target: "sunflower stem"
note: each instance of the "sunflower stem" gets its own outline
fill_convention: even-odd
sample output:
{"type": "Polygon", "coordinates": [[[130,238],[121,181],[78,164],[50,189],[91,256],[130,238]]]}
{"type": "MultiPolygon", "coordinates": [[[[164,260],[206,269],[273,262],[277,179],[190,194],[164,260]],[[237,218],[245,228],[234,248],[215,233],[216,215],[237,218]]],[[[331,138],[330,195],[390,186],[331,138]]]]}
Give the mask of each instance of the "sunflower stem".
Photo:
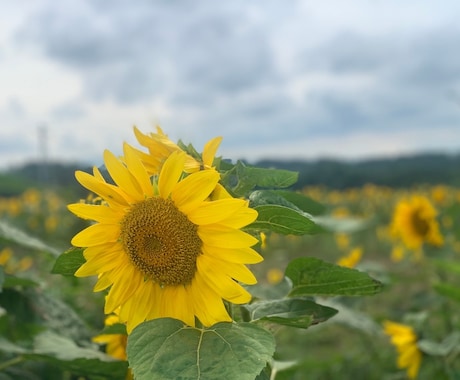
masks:
{"type": "Polygon", "coordinates": [[[2,363],[0,363],[0,371],[1,371],[7,368],[15,365],[20,363],[25,360],[23,356],[18,356],[2,363]]]}

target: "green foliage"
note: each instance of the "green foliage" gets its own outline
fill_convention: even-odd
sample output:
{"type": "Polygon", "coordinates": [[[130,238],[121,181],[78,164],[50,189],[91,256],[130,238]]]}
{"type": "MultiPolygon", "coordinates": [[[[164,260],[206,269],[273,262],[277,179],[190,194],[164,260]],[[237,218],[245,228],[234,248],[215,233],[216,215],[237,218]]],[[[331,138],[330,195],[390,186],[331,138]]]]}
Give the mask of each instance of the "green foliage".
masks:
{"type": "Polygon", "coordinates": [[[56,274],[60,274],[66,276],[73,276],[78,269],[85,261],[83,254],[84,249],[78,248],[72,248],[58,256],[50,273],[56,274]]]}
{"type": "Polygon", "coordinates": [[[456,301],[460,302],[460,288],[457,287],[453,285],[446,283],[437,283],[433,285],[434,289],[437,293],[441,295],[449,298],[456,301]]]}
{"type": "Polygon", "coordinates": [[[162,318],[143,323],[133,330],[128,339],[127,354],[136,380],[147,380],[158,378],[166,380],[171,379],[191,379],[211,380],[219,378],[249,380],[254,379],[262,370],[273,355],[275,348],[274,338],[268,331],[256,325],[248,323],[219,323],[209,328],[195,328],[184,325],[181,321],[167,318],[162,318]]]}
{"type": "Polygon", "coordinates": [[[372,295],[382,291],[382,284],[378,281],[370,277],[367,273],[361,272],[355,269],[348,268],[325,262],[319,259],[311,257],[304,257],[292,260],[286,269],[285,275],[292,280],[293,286],[289,296],[305,296],[312,295],[333,296],[338,295],[353,296],[372,295]]]}
{"type": "Polygon", "coordinates": [[[284,206],[274,205],[263,205],[254,207],[254,208],[258,213],[258,219],[247,228],[257,229],[263,231],[270,231],[282,234],[288,234],[299,235],[319,233],[323,230],[313,221],[309,215],[284,206]]]}
{"type": "MultiPolygon", "coordinates": [[[[128,339],[127,357],[137,379],[209,379],[228,378],[263,380],[349,378],[381,379],[398,377],[394,350],[389,339],[382,334],[381,322],[386,319],[415,324],[421,337],[416,346],[424,353],[424,378],[453,378],[460,349],[459,326],[455,311],[460,299],[458,258],[452,247],[429,251],[418,261],[403,261],[398,268],[390,262],[388,253],[394,244],[381,238],[377,228],[387,226],[394,203],[386,192],[378,202],[350,192],[340,200],[337,192],[324,195],[321,201],[303,191],[294,192],[308,182],[321,178],[339,188],[359,183],[372,176],[373,165],[343,165],[331,161],[318,163],[316,174],[306,179],[306,166],[293,166],[276,169],[249,166],[240,161],[235,164],[218,158],[213,161],[221,175],[222,183],[233,196],[247,199],[251,207],[258,211],[258,219],[244,229],[255,237],[267,237],[268,248],[261,244],[254,247],[266,258],[263,264],[251,266],[260,283],[246,287],[253,297],[247,305],[225,304],[234,322],[217,324],[209,328],[185,326],[181,321],[163,318],[140,323],[129,336],[124,325],[119,323],[103,327],[103,294],[98,297],[92,293],[93,280],[74,279],[75,272],[85,261],[82,248],[72,248],[63,253],[38,234],[27,233],[10,222],[0,221],[0,243],[22,248],[19,254],[30,253],[42,259],[27,273],[12,273],[0,266],[0,379],[54,378],[69,379],[83,376],[89,379],[125,379],[128,363],[110,358],[90,339],[98,334],[128,339]],[[364,247],[364,256],[370,257],[353,269],[333,264],[355,247],[364,247]],[[266,272],[271,269],[286,268],[280,282],[273,284],[266,272]],[[334,239],[337,233],[348,235],[348,246],[339,249],[334,239]],[[337,217],[333,210],[347,207],[345,216],[337,217]],[[419,312],[427,316],[423,323],[414,321],[419,312]],[[443,365],[425,364],[431,356],[443,365]],[[89,308],[98,311],[89,317],[86,312],[89,308]],[[360,205],[354,204],[351,199],[363,201],[360,205]],[[380,293],[374,302],[369,296],[380,293]]],[[[459,209],[458,199],[442,209],[453,227],[443,226],[447,242],[458,241],[459,209]]],[[[201,156],[192,145],[178,144],[198,160],[201,156]]],[[[390,183],[391,167],[377,172],[390,183]]]]}
{"type": "Polygon", "coordinates": [[[126,373],[127,369],[127,363],[115,360],[111,357],[99,351],[95,347],[89,348],[78,347],[73,341],[50,331],[44,331],[35,337],[33,345],[31,349],[25,349],[4,339],[0,340],[0,351],[9,354],[16,354],[18,358],[22,361],[28,360],[49,363],[63,369],[82,376],[101,376],[113,379],[122,379],[126,373]]]}
{"type": "Polygon", "coordinates": [[[257,187],[262,188],[286,188],[295,184],[298,178],[298,173],[287,170],[277,170],[267,169],[249,166],[240,161],[230,169],[222,174],[222,182],[226,188],[236,196],[246,196],[249,192],[257,187]]]}
{"type": "Polygon", "coordinates": [[[20,245],[35,250],[42,251],[50,253],[55,256],[59,254],[59,250],[55,248],[50,246],[39,239],[30,235],[6,222],[0,220],[0,241],[7,243],[12,243],[20,245]]]}
{"type": "Polygon", "coordinates": [[[291,298],[287,299],[266,301],[259,301],[244,307],[249,311],[251,320],[256,321],[269,322],[282,325],[306,329],[311,325],[323,322],[337,314],[337,310],[329,307],[320,305],[306,298],[291,298]]]}

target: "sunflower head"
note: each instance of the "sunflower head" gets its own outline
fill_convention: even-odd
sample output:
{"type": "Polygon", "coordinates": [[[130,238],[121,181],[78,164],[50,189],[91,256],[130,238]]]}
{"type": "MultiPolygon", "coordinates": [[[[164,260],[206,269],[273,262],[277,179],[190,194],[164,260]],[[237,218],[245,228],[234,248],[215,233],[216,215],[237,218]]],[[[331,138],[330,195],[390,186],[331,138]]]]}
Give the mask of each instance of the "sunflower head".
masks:
{"type": "Polygon", "coordinates": [[[119,159],[107,150],[104,155],[105,165],[114,183],[107,183],[96,168],[92,174],[77,172],[76,177],[81,184],[98,195],[103,200],[98,204],[71,204],[68,208],[79,217],[94,220],[94,224],[77,234],[72,240],[73,245],[84,248],[85,263],[76,271],[76,276],[98,276],[94,291],[109,289],[105,306],[106,315],[118,309],[120,319],[127,324],[128,333],[138,324],[146,320],[163,317],[171,317],[193,326],[196,318],[205,326],[231,320],[223,301],[240,304],[250,302],[251,296],[239,283],[254,284],[256,279],[246,265],[261,262],[261,256],[251,248],[259,240],[240,229],[255,221],[258,212],[250,208],[246,200],[232,198],[219,183],[220,176],[216,170],[200,170],[189,174],[185,170],[187,155],[181,151],[174,151],[167,156],[158,174],[152,176],[135,149],[125,143],[123,159],[119,159]]]}
{"type": "Polygon", "coordinates": [[[390,337],[392,343],[396,348],[398,355],[397,364],[398,368],[407,369],[407,374],[410,379],[416,379],[422,360],[422,354],[417,345],[417,336],[412,327],[402,324],[390,321],[384,321],[384,333],[390,337]]]}
{"type": "Polygon", "coordinates": [[[426,197],[415,195],[410,198],[401,200],[396,206],[391,225],[391,233],[393,237],[401,239],[404,244],[408,249],[415,250],[420,250],[423,244],[427,243],[435,246],[439,246],[443,244],[443,239],[439,229],[439,225],[436,219],[437,214],[435,209],[431,203],[426,197]]]}
{"type": "MultiPolygon", "coordinates": [[[[147,154],[140,151],[137,151],[148,172],[152,174],[158,174],[166,157],[173,152],[178,152],[183,151],[180,146],[171,141],[161,128],[157,126],[157,133],[143,134],[138,128],[134,127],[134,133],[139,143],[143,146],[148,149],[149,153],[147,154]]],[[[216,137],[207,142],[204,147],[203,152],[201,156],[197,153],[186,155],[184,167],[184,172],[191,173],[204,169],[209,169],[213,168],[213,161],[218,148],[222,140],[222,137],[216,137]]]]}

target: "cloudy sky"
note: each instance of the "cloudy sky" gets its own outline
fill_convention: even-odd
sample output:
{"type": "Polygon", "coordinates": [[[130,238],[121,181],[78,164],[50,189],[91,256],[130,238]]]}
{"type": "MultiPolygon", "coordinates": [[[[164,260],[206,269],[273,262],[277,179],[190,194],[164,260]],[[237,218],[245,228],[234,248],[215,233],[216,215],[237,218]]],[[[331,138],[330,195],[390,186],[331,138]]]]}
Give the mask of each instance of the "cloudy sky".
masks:
{"type": "Polygon", "coordinates": [[[226,158],[256,160],[262,158],[308,158],[331,157],[356,159],[432,151],[460,152],[460,26],[458,19],[460,4],[457,0],[438,2],[418,0],[280,1],[234,0],[230,2],[166,0],[107,1],[97,0],[5,0],[0,4],[0,169],[36,159],[45,153],[50,160],[77,161],[99,165],[104,148],[120,153],[123,140],[135,144],[132,129],[134,124],[146,133],[159,123],[171,139],[191,142],[200,150],[208,139],[221,134],[224,138],[219,152],[226,158]]]}

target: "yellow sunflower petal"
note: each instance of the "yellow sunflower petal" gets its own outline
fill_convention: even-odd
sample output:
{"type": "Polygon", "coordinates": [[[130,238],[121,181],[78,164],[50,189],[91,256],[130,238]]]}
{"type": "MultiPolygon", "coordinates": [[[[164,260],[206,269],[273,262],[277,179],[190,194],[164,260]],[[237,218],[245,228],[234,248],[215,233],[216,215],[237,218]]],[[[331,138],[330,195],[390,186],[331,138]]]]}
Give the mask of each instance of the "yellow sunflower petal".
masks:
{"type": "Polygon", "coordinates": [[[217,137],[212,139],[206,143],[203,150],[202,157],[203,163],[205,167],[212,167],[213,161],[219,146],[222,141],[222,137],[217,137]]]}
{"type": "Polygon", "coordinates": [[[256,238],[240,230],[224,230],[215,228],[211,228],[208,226],[198,226],[198,234],[203,243],[213,247],[232,248],[242,248],[249,247],[255,245],[258,241],[256,238]]]}
{"type": "Polygon", "coordinates": [[[86,260],[88,260],[96,256],[110,252],[114,251],[123,252],[123,250],[122,246],[120,242],[112,243],[114,242],[108,242],[110,243],[106,243],[89,247],[85,248],[84,252],[83,253],[86,260]]]}
{"type": "Polygon", "coordinates": [[[120,320],[127,322],[127,332],[129,333],[139,324],[143,322],[147,319],[150,308],[159,300],[154,299],[150,296],[152,293],[152,283],[149,281],[144,281],[137,290],[135,294],[129,299],[124,303],[120,309],[120,320]]]}
{"type": "Polygon", "coordinates": [[[193,310],[194,309],[190,308],[187,291],[184,286],[167,286],[162,289],[162,295],[160,303],[160,314],[169,317],[181,320],[188,325],[193,326],[195,322],[194,321],[194,317],[193,310]],[[175,300],[172,303],[171,300],[175,300]]]}
{"type": "Polygon", "coordinates": [[[239,210],[233,215],[225,219],[218,222],[219,225],[231,227],[237,229],[239,229],[248,225],[255,221],[257,218],[258,214],[256,210],[250,208],[244,207],[239,210]]]}
{"type": "Polygon", "coordinates": [[[120,220],[123,216],[123,214],[112,208],[104,205],[95,205],[80,203],[72,204],[67,206],[70,211],[79,217],[85,219],[93,220],[98,222],[107,223],[112,223],[117,220],[120,220]]]}
{"type": "Polygon", "coordinates": [[[106,289],[110,286],[111,286],[113,282],[106,273],[105,273],[98,275],[98,279],[93,289],[94,292],[98,292],[106,289]]]}
{"type": "Polygon", "coordinates": [[[242,264],[254,264],[263,261],[263,257],[257,252],[253,249],[249,247],[237,248],[229,248],[217,247],[219,248],[209,246],[204,244],[202,248],[203,253],[214,257],[217,259],[224,260],[230,262],[242,264]]]}
{"type": "Polygon", "coordinates": [[[130,172],[114,154],[108,150],[104,150],[104,161],[107,169],[111,177],[118,186],[123,189],[136,200],[143,200],[143,195],[140,188],[138,184],[135,180],[130,172]]]}
{"type": "Polygon", "coordinates": [[[228,191],[226,190],[224,186],[219,183],[218,183],[213,191],[210,196],[210,200],[216,200],[221,199],[232,198],[232,197],[228,191]]]}
{"type": "Polygon", "coordinates": [[[125,195],[115,186],[106,183],[102,181],[87,173],[78,170],[75,174],[76,178],[81,185],[100,196],[107,201],[114,201],[121,205],[125,205],[128,204],[126,195],[125,195]]]}
{"type": "Polygon", "coordinates": [[[211,255],[203,254],[205,255],[200,256],[200,260],[204,260],[209,268],[215,268],[215,273],[222,273],[229,277],[233,278],[233,279],[248,285],[252,285],[258,283],[254,275],[245,265],[241,264],[228,262],[229,261],[220,260],[211,255]]]}
{"type": "Polygon", "coordinates": [[[189,212],[187,216],[191,222],[197,225],[210,224],[218,222],[223,220],[234,214],[247,203],[243,200],[235,199],[223,199],[210,202],[204,202],[197,208],[189,212]]]}
{"type": "Polygon", "coordinates": [[[144,280],[142,274],[131,265],[127,265],[120,269],[120,275],[118,275],[118,279],[113,284],[107,296],[104,311],[107,314],[113,312],[116,308],[125,303],[127,299],[134,294],[140,285],[144,280]]]}
{"type": "Polygon", "coordinates": [[[173,152],[168,158],[163,165],[158,181],[158,187],[160,196],[166,199],[170,195],[172,190],[176,186],[183,171],[185,159],[185,153],[173,152]]]}
{"type": "Polygon", "coordinates": [[[143,194],[150,197],[154,195],[153,190],[152,184],[145,168],[135,150],[136,149],[130,146],[131,145],[124,143],[124,153],[126,162],[129,169],[136,181],[143,194]]]}
{"type": "Polygon", "coordinates": [[[216,291],[221,297],[233,303],[240,304],[248,303],[251,299],[251,295],[240,285],[234,280],[227,276],[220,273],[216,273],[215,269],[211,266],[207,260],[201,256],[197,258],[197,268],[199,273],[216,291]]]}
{"type": "Polygon", "coordinates": [[[77,276],[82,277],[94,275],[105,272],[111,270],[117,266],[122,265],[123,261],[127,262],[128,260],[120,257],[120,252],[116,250],[113,251],[105,252],[102,254],[93,257],[85,262],[78,270],[75,274],[77,276]]]}
{"type": "Polygon", "coordinates": [[[75,235],[71,241],[72,244],[77,247],[87,247],[102,244],[108,242],[116,242],[120,235],[120,226],[113,224],[95,224],[87,228],[75,235]]]}
{"type": "Polygon", "coordinates": [[[171,198],[180,211],[186,214],[190,211],[198,207],[210,194],[215,187],[220,177],[220,175],[214,170],[205,170],[193,173],[178,183],[171,192],[171,198]]]}
{"type": "Polygon", "coordinates": [[[204,278],[198,273],[193,280],[189,290],[190,295],[193,300],[193,306],[195,314],[203,325],[208,327],[220,322],[226,321],[231,323],[231,319],[223,303],[222,299],[210,286],[204,278]]]}

